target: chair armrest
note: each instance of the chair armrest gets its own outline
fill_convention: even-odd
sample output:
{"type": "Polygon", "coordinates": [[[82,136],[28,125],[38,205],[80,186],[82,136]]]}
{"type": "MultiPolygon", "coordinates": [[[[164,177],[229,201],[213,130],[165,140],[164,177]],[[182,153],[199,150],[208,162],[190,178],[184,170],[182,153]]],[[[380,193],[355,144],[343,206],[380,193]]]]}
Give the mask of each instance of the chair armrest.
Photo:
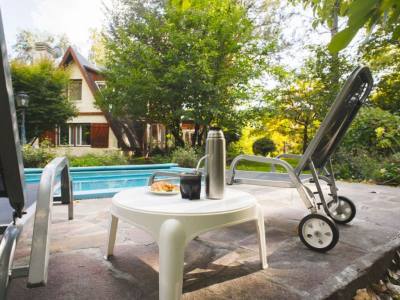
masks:
{"type": "Polygon", "coordinates": [[[296,154],[287,153],[283,153],[277,156],[275,157],[279,159],[281,158],[285,158],[300,159],[302,158],[302,155],[296,154]]]}
{"type": "Polygon", "coordinates": [[[234,182],[236,167],[239,162],[244,160],[251,161],[259,162],[269,164],[273,166],[276,164],[282,166],[288,173],[290,177],[294,176],[296,178],[295,171],[291,165],[287,162],[278,158],[272,158],[259,156],[249,155],[240,155],[236,157],[235,157],[231,164],[230,169],[230,173],[227,179],[227,184],[232,185],[234,182]]]}
{"type": "Polygon", "coordinates": [[[180,178],[180,173],[170,172],[162,171],[158,171],[156,172],[155,172],[150,176],[148,180],[148,184],[149,186],[153,184],[155,180],[156,176],[168,176],[168,178],[163,179],[165,180],[169,180],[177,178],[180,178]]]}
{"type": "MultiPolygon", "coordinates": [[[[278,159],[285,158],[296,159],[300,160],[302,157],[302,155],[296,154],[287,153],[283,153],[275,157],[278,159]]],[[[274,163],[271,167],[271,171],[274,172],[276,172],[276,168],[274,163]]]]}

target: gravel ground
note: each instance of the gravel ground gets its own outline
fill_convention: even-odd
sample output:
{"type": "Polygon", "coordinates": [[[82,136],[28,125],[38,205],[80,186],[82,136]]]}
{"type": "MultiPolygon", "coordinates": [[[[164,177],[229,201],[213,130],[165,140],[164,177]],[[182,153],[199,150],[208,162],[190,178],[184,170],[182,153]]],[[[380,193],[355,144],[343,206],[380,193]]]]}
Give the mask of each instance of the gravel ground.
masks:
{"type": "Polygon", "coordinates": [[[400,300],[400,251],[397,251],[392,261],[393,265],[388,268],[386,276],[378,282],[373,284],[365,288],[357,290],[357,292],[353,299],[356,300],[400,300]]]}

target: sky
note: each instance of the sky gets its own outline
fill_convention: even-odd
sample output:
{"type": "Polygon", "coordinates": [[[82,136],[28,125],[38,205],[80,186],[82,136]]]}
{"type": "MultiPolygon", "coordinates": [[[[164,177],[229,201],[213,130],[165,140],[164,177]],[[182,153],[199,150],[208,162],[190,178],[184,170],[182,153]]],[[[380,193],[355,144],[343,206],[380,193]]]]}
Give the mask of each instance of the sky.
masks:
{"type": "MultiPolygon", "coordinates": [[[[15,43],[17,34],[20,30],[25,29],[32,31],[47,32],[54,35],[66,34],[71,42],[71,45],[78,49],[80,53],[87,57],[89,52],[90,45],[89,36],[89,30],[92,28],[101,28],[105,21],[104,5],[109,5],[113,0],[0,0],[0,6],[2,13],[4,29],[9,53],[13,55],[12,48],[15,43]]],[[[305,59],[310,53],[306,46],[313,44],[323,45],[328,43],[330,36],[328,32],[322,28],[316,30],[310,30],[313,17],[311,10],[302,11],[300,7],[296,8],[287,8],[298,15],[285,20],[281,25],[284,29],[283,34],[285,39],[292,42],[292,46],[280,52],[280,59],[287,67],[296,69],[300,67],[305,59]]],[[[287,6],[283,0],[281,6],[287,6]]]]}
{"type": "Polygon", "coordinates": [[[16,35],[21,29],[25,29],[49,32],[56,35],[66,33],[73,46],[77,47],[84,56],[88,55],[90,45],[89,40],[89,28],[101,28],[104,20],[104,7],[103,3],[110,3],[104,0],[0,0],[0,7],[2,12],[3,22],[7,45],[9,53],[11,53],[11,48],[15,43],[16,39],[16,35]]]}

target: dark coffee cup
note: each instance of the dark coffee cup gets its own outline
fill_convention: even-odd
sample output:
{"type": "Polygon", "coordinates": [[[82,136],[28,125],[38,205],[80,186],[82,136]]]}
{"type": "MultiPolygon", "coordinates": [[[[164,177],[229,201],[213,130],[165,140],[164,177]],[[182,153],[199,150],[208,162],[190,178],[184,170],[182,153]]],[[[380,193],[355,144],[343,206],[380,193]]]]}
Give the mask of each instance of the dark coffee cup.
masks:
{"type": "Polygon", "coordinates": [[[201,189],[201,175],[199,172],[198,174],[194,173],[182,173],[180,176],[180,190],[182,198],[185,199],[195,200],[200,199],[201,189]]]}

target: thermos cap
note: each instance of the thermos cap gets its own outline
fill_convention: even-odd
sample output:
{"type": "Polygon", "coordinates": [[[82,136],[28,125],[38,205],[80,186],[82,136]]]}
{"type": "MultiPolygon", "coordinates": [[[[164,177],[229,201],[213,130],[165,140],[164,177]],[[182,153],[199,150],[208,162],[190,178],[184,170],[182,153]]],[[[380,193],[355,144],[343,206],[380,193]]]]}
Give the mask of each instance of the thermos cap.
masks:
{"type": "Polygon", "coordinates": [[[224,135],[222,130],[218,127],[211,127],[208,133],[207,138],[224,138],[224,135]]]}

